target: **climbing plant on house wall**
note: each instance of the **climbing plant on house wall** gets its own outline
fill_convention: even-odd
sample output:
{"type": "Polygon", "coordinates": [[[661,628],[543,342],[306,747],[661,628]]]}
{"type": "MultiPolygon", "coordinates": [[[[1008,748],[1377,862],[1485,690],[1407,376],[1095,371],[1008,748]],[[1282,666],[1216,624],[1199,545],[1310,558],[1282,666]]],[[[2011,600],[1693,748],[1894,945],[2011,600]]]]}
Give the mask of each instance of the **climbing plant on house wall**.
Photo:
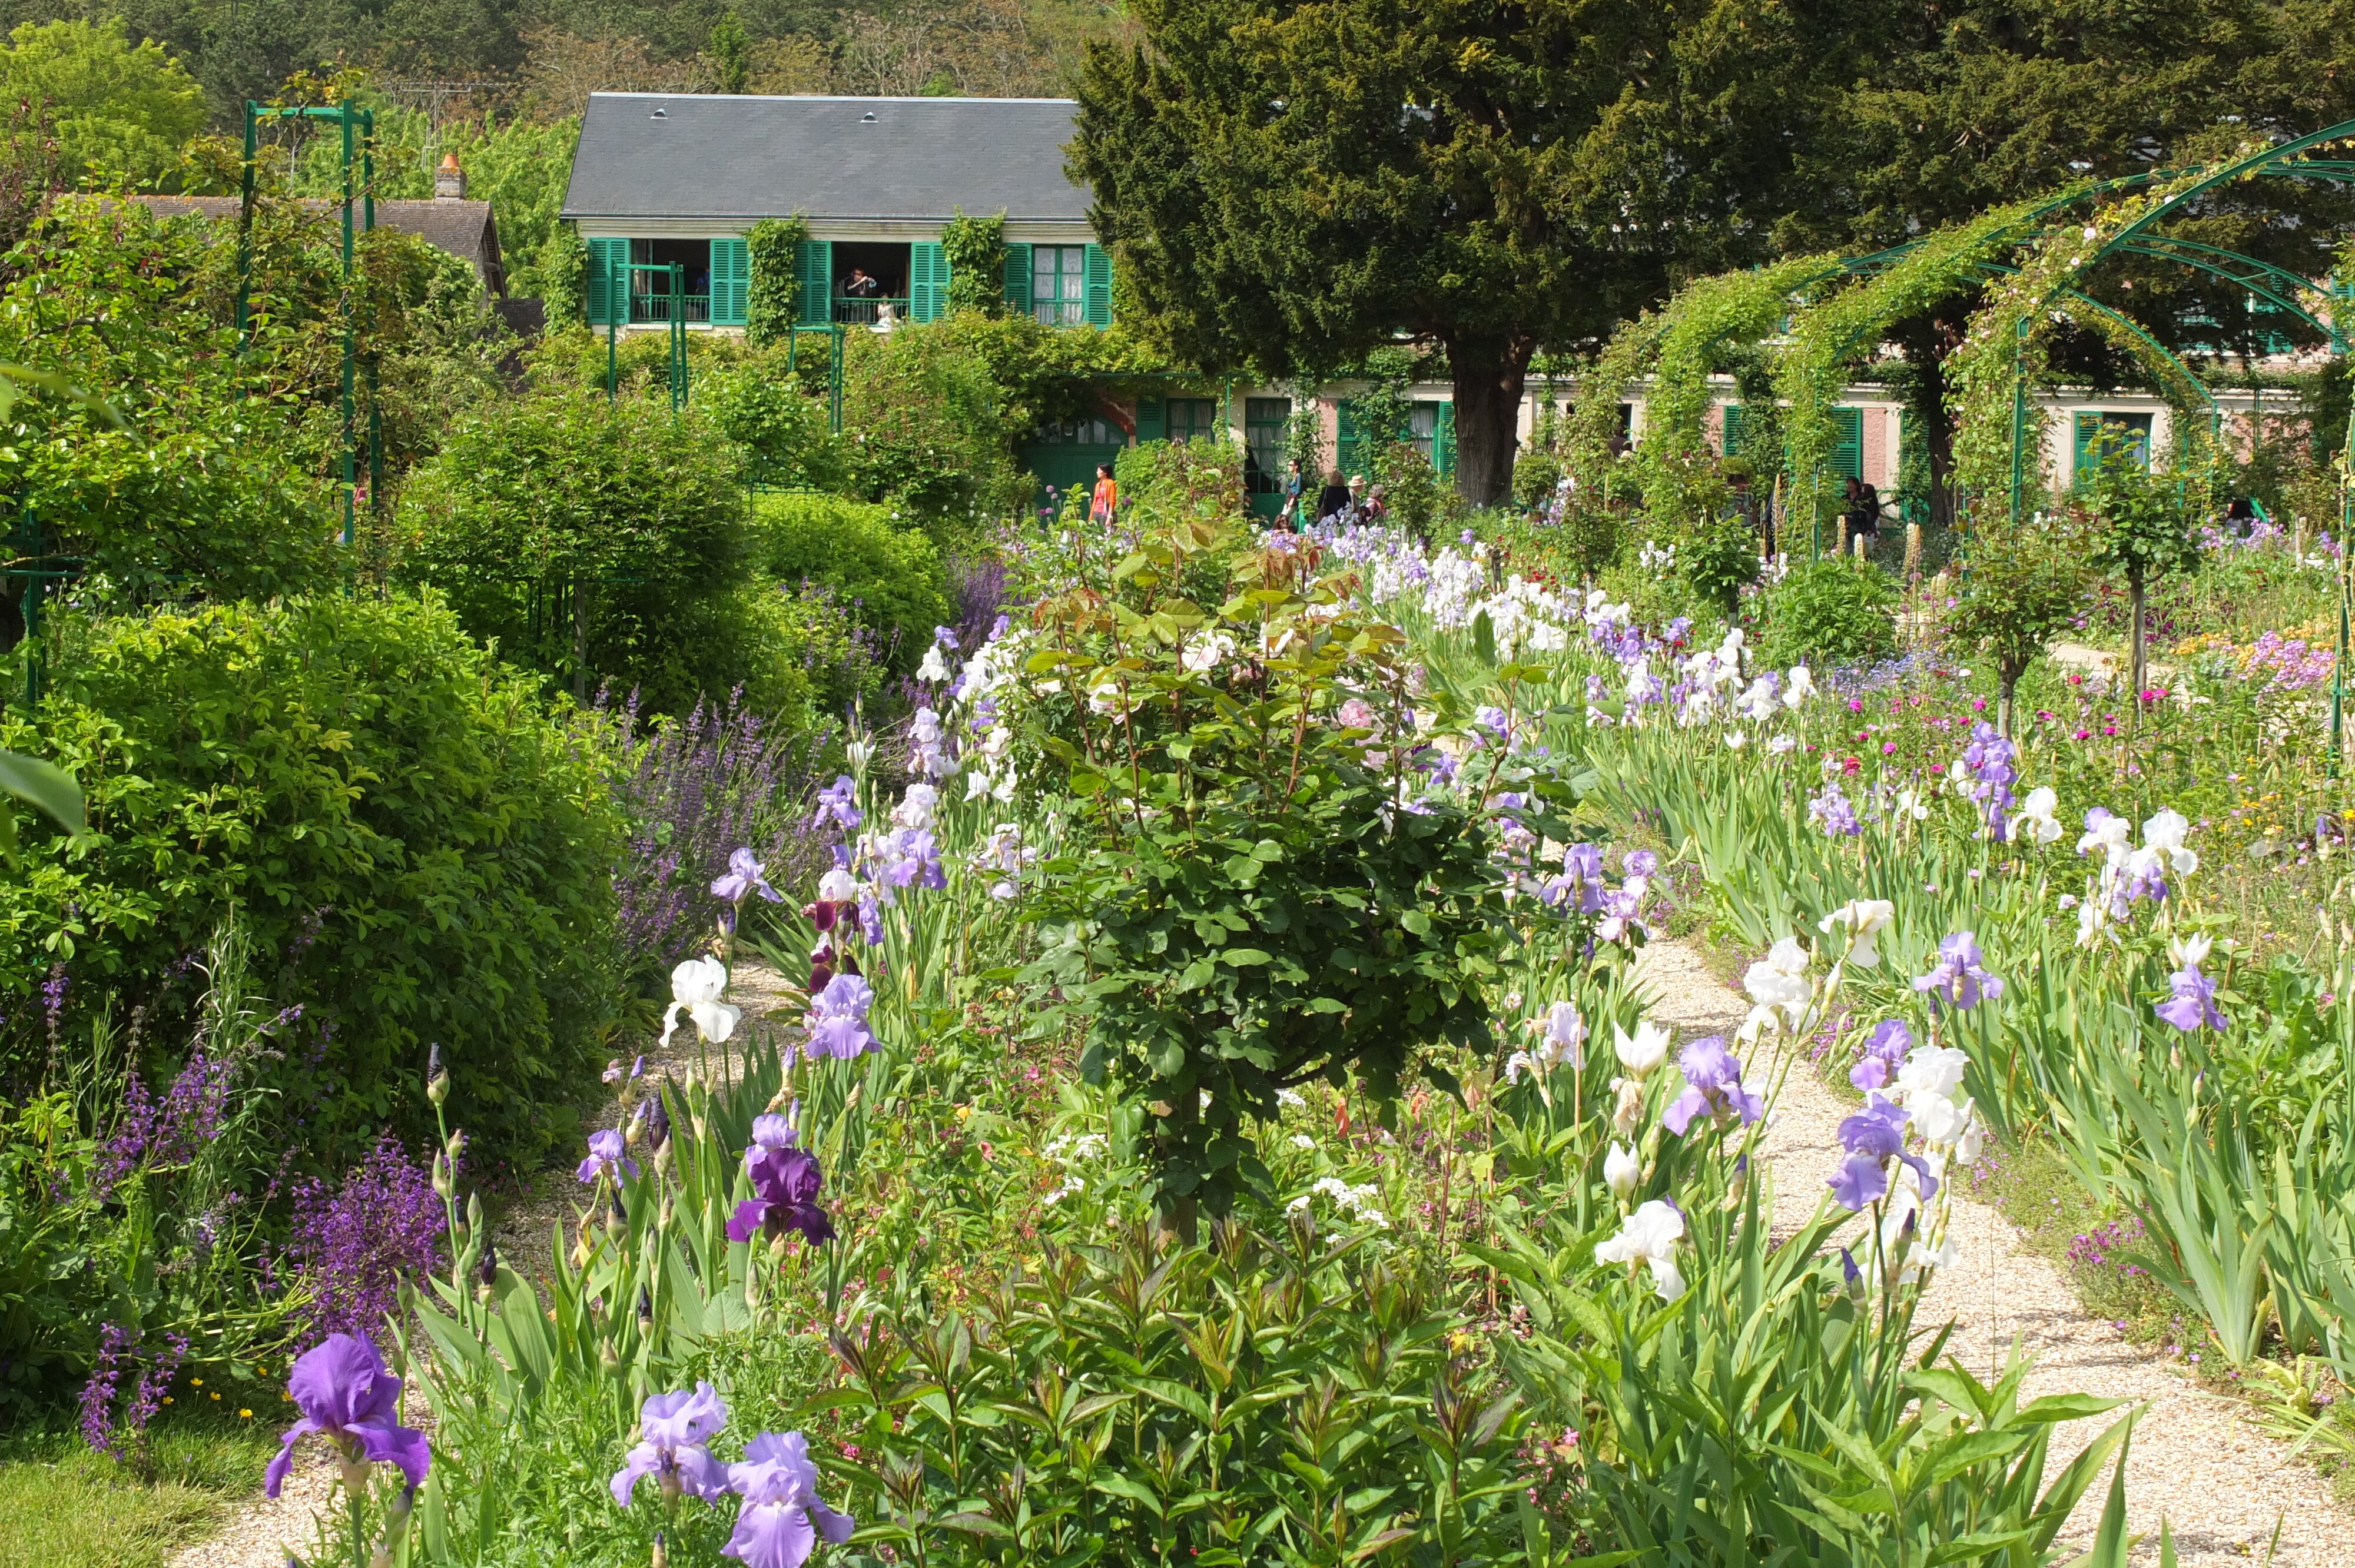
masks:
{"type": "Polygon", "coordinates": [[[972,311],[994,315],[1005,313],[1005,278],[1007,250],[1004,236],[1005,211],[986,217],[970,217],[959,209],[942,231],[941,243],[949,266],[948,305],[951,313],[972,311]]]}
{"type": "Polygon", "coordinates": [[[763,346],[791,333],[798,316],[800,286],[796,264],[801,244],[808,238],[807,224],[797,217],[787,218],[765,218],[754,224],[746,236],[751,273],[746,303],[746,338],[754,346],[763,346]]]}

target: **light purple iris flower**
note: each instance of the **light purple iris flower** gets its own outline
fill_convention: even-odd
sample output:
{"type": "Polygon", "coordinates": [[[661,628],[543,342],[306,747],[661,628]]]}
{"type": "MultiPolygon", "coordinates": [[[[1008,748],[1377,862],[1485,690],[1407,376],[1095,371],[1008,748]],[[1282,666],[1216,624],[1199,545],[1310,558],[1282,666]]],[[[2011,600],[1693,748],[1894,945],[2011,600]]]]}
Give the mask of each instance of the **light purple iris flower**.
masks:
{"type": "Polygon", "coordinates": [[[593,1183],[601,1178],[610,1176],[618,1181],[623,1171],[634,1179],[638,1173],[637,1164],[626,1156],[623,1137],[618,1130],[605,1129],[592,1134],[588,1140],[588,1156],[580,1165],[576,1173],[579,1181],[584,1184],[593,1183]]]}
{"type": "Polygon", "coordinates": [[[713,895],[732,903],[739,903],[756,889],[762,897],[772,902],[783,902],[783,896],[766,880],[764,864],[757,860],[750,847],[740,847],[730,853],[728,872],[711,884],[710,890],[713,895]]]}
{"type": "Polygon", "coordinates": [[[612,1478],[611,1489],[618,1504],[628,1508],[638,1480],[655,1476],[667,1501],[687,1494],[709,1500],[729,1491],[726,1468],[707,1451],[706,1443],[727,1424],[727,1408],[710,1383],[699,1381],[694,1390],[649,1396],[641,1407],[641,1441],[628,1452],[623,1467],[612,1478]]]}
{"type": "Polygon", "coordinates": [[[1885,1086],[1914,1044],[1909,1027],[1901,1020],[1891,1018],[1879,1024],[1864,1047],[1864,1054],[1849,1075],[1853,1086],[1869,1092],[1885,1086]]]}
{"type": "Polygon", "coordinates": [[[817,809],[812,820],[812,829],[824,829],[830,821],[847,832],[856,831],[864,818],[855,803],[856,785],[851,776],[842,775],[830,786],[817,792],[817,809]]]}
{"type": "Polygon", "coordinates": [[[2189,965],[2170,976],[2171,999],[2156,1006],[2157,1017],[2187,1033],[2206,1027],[2220,1030],[2225,1028],[2225,1020],[2212,1001],[2217,987],[2214,979],[2204,976],[2196,965],[2189,965]]]}
{"type": "Polygon", "coordinates": [[[1876,1093],[1869,1095],[1866,1108],[1843,1119],[1837,1130],[1847,1158],[1828,1182],[1837,1201],[1853,1213],[1884,1197],[1890,1189],[1887,1161],[1894,1157],[1914,1169],[1924,1199],[1935,1197],[1939,1181],[1926,1161],[1903,1150],[1909,1113],[1876,1093]]]}
{"type": "Polygon", "coordinates": [[[1966,931],[1951,934],[1940,943],[1939,961],[1930,972],[1913,980],[1916,991],[1930,992],[1955,1008],[1968,1010],[1982,1001],[1998,999],[2003,992],[2003,981],[1981,968],[1982,954],[1975,940],[1975,933],[1966,931]]]}
{"type": "Polygon", "coordinates": [[[866,980],[856,973],[837,974],[811,1001],[809,1040],[811,1054],[850,1059],[876,1047],[875,1039],[868,1026],[868,1013],[874,993],[866,980]]]}
{"type": "Polygon", "coordinates": [[[385,1462],[396,1465],[412,1488],[424,1482],[430,1464],[430,1445],[421,1433],[399,1425],[401,1380],[389,1374],[374,1345],[366,1338],[337,1333],[297,1360],[292,1370],[287,1393],[303,1414],[295,1425],[282,1435],[281,1452],[270,1462],[265,1473],[265,1495],[276,1499],[291,1468],[293,1446],[304,1435],[319,1433],[334,1443],[347,1464],[385,1462]]]}
{"type": "Polygon", "coordinates": [[[1755,1121],[1763,1112],[1763,1101],[1741,1085],[1741,1063],[1729,1053],[1722,1036],[1709,1036],[1689,1043],[1678,1056],[1678,1065],[1689,1086],[1664,1113],[1663,1122],[1670,1133],[1681,1139],[1696,1118],[1720,1114],[1737,1116],[1743,1124],[1755,1121]]]}
{"type": "Polygon", "coordinates": [[[825,1506],[817,1496],[818,1473],[801,1432],[760,1434],[747,1445],[745,1461],[729,1467],[731,1488],[745,1499],[734,1531],[720,1554],[737,1559],[751,1568],[798,1568],[814,1551],[818,1535],[837,1545],[849,1537],[855,1520],[825,1506]]]}

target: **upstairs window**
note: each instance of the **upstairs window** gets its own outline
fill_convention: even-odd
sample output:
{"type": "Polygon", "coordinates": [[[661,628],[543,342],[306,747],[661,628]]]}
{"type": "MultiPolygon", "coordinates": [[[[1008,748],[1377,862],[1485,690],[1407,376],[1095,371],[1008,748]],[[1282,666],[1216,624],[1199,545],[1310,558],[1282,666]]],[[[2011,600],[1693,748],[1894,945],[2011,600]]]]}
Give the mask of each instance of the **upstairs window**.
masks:
{"type": "Polygon", "coordinates": [[[1085,321],[1085,246],[1039,246],[1032,250],[1032,281],[1033,316],[1039,323],[1050,325],[1078,325],[1085,321]]]}

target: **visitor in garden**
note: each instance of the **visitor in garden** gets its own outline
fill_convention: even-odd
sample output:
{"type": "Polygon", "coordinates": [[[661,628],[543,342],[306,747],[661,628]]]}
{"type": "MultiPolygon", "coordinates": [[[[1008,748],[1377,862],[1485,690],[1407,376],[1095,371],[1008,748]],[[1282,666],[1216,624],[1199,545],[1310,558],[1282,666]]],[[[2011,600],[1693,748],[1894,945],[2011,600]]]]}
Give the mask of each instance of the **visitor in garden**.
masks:
{"type": "Polygon", "coordinates": [[[1765,558],[1771,560],[1775,553],[1771,501],[1754,492],[1752,473],[1745,465],[1730,468],[1731,501],[1734,514],[1743,519],[1760,537],[1765,558]]]}
{"type": "Polygon", "coordinates": [[[1350,504],[1351,496],[1339,468],[1329,469],[1317,501],[1316,522],[1322,524],[1339,514],[1350,504]]]}
{"type": "Polygon", "coordinates": [[[1092,522],[1108,526],[1114,522],[1117,511],[1118,489],[1110,464],[1098,464],[1096,471],[1097,476],[1093,490],[1090,513],[1092,522]]]}
{"type": "Polygon", "coordinates": [[[1279,520],[1295,532],[1298,532],[1302,523],[1301,511],[1304,499],[1305,479],[1300,460],[1295,458],[1287,461],[1283,492],[1284,498],[1279,520]]]}
{"type": "Polygon", "coordinates": [[[1850,476],[1846,480],[1844,509],[1850,539],[1863,541],[1864,549],[1870,550],[1877,542],[1881,512],[1881,502],[1876,487],[1856,476],[1850,476]]]}

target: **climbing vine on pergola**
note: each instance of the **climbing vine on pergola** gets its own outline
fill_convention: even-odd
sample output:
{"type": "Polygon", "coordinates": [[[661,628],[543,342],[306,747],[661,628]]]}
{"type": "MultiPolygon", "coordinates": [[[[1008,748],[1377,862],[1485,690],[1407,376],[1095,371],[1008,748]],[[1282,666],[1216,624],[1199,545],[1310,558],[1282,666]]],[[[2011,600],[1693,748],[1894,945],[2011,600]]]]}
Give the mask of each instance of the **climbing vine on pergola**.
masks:
{"type": "MultiPolygon", "coordinates": [[[[1772,359],[1791,506],[1820,549],[1821,524],[1833,488],[1834,408],[1855,366],[1873,355],[1890,326],[1974,289],[1986,292],[1945,373],[1958,393],[1954,480],[1966,513],[2016,521],[2035,503],[2048,469],[2045,421],[2031,417],[2031,388],[2048,382],[2051,331],[2064,323],[2098,334],[2137,364],[2174,412],[2167,464],[2201,504],[2211,503],[2224,450],[2221,406],[2197,371],[2130,319],[2083,291],[2085,277],[2109,257],[2129,255],[2195,269],[2229,281],[2265,307],[2305,322],[2341,357],[2350,341],[2332,304],[2351,291],[2305,278],[2270,262],[2158,230],[2214,190],[2266,176],[2355,182],[2355,142],[2354,121],[2217,164],[2084,184],[1996,211],[1891,250],[1842,260],[1811,257],[1698,281],[1614,335],[1584,382],[1614,395],[1641,384],[1646,392],[1646,440],[1634,454],[1613,462],[1618,396],[1583,396],[1571,424],[1572,464],[1593,496],[1607,500],[1614,483],[1632,477],[1650,509],[1671,516],[1689,509],[1693,467],[1703,458],[1711,376],[1742,352],[1764,352],[1772,359]]],[[[2334,767],[2339,752],[2349,639],[2350,581],[2341,556],[2339,656],[2330,724],[2334,767]]],[[[2350,423],[2349,452],[2341,458],[2341,535],[2355,531],[2355,423],[2350,423]]]]}

